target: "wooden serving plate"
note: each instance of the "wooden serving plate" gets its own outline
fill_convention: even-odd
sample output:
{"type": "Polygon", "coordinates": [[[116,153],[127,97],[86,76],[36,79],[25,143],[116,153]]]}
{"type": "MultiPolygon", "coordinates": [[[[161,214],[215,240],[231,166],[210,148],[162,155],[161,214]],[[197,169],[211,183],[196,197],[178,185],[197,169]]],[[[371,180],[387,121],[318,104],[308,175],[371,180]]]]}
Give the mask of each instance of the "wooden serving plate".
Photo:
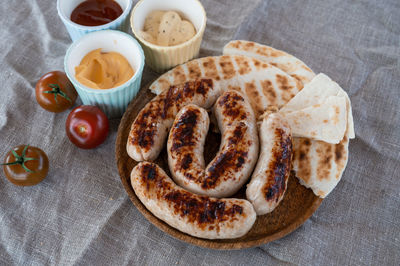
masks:
{"type": "MultiPolygon", "coordinates": [[[[305,222],[315,211],[321,203],[322,199],[314,195],[312,190],[308,189],[301,185],[296,177],[292,174],[289,179],[288,188],[282,201],[276,209],[271,213],[262,216],[258,216],[255,223],[252,228],[245,236],[236,239],[212,240],[197,238],[183,233],[167,224],[153,215],[141,202],[136,195],[130,183],[130,175],[131,171],[137,162],[130,158],[126,151],[126,144],[131,125],[138,113],[155,95],[148,90],[149,85],[141,88],[136,98],[132,100],[121,120],[118,130],[116,145],[116,159],[119,172],[122,183],[131,200],[138,210],[153,224],[166,233],[178,239],[198,246],[215,249],[240,249],[258,246],[279,239],[292,232],[305,222]]],[[[218,150],[220,142],[220,138],[219,134],[213,133],[209,130],[205,147],[205,157],[206,163],[210,162],[218,150]]],[[[165,147],[155,162],[160,166],[171,176],[169,171],[166,148],[165,147]]],[[[240,198],[245,198],[245,185],[239,192],[231,197],[240,198]]]]}

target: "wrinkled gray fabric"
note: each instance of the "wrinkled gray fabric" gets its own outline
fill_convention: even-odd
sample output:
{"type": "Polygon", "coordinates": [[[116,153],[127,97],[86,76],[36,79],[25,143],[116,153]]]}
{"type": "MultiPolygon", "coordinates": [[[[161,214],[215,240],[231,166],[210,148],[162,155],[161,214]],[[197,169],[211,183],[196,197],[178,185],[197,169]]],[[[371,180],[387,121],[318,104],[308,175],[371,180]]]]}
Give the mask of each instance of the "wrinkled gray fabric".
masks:
{"type": "MultiPolygon", "coordinates": [[[[350,159],[341,181],[310,219],[296,231],[284,238],[257,248],[235,251],[219,251],[204,249],[175,240],[149,223],[131,203],[121,184],[114,159],[114,148],[119,119],[112,120],[110,136],[104,144],[93,150],[81,150],[72,145],[65,136],[64,125],[68,112],[57,114],[46,112],[35,102],[34,85],[43,73],[57,69],[62,70],[64,54],[71,42],[65,29],[56,12],[56,1],[46,0],[31,1],[3,1],[0,7],[0,72],[1,84],[0,107],[0,154],[5,154],[11,147],[21,144],[28,144],[40,147],[49,155],[51,167],[48,177],[41,183],[33,187],[17,187],[6,180],[2,171],[0,175],[0,265],[71,265],[130,265],[134,264],[157,265],[264,265],[268,264],[331,265],[400,265],[400,4],[399,0],[343,1],[294,0],[254,1],[228,0],[202,1],[207,12],[208,20],[201,51],[202,56],[220,54],[225,43],[232,39],[245,39],[267,44],[295,55],[301,59],[317,73],[324,72],[342,86],[351,98],[357,139],[350,141],[350,159]]],[[[143,85],[158,75],[145,68],[143,85]]]]}

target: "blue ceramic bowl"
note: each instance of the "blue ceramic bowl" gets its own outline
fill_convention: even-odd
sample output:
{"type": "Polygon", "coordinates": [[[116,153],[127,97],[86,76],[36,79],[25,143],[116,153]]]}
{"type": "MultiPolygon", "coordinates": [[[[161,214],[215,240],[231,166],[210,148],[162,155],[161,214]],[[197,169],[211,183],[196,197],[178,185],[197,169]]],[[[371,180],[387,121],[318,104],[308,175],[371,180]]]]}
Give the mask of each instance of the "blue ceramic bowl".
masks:
{"type": "Polygon", "coordinates": [[[121,117],[130,102],[136,95],[140,88],[145,57],[142,49],[138,42],[130,35],[120,31],[110,30],[103,30],[90,33],[84,36],[72,44],[67,51],[64,61],[64,68],[68,77],[75,87],[84,105],[95,105],[101,108],[109,118],[121,117]],[[75,76],[75,67],[78,66],[85,55],[94,50],[101,48],[105,52],[118,52],[126,58],[134,70],[134,74],[132,78],[120,86],[109,89],[93,89],[85,86],[78,82],[75,76]]]}
{"type": "Polygon", "coordinates": [[[72,41],[76,41],[84,35],[91,32],[96,31],[109,29],[120,30],[128,33],[129,27],[129,14],[132,8],[132,4],[133,0],[115,0],[121,7],[123,11],[120,17],[113,21],[109,23],[103,25],[97,26],[85,26],[72,22],[70,18],[72,11],[82,2],[85,0],[57,0],[57,8],[58,14],[65,26],[72,40],[72,41]]]}

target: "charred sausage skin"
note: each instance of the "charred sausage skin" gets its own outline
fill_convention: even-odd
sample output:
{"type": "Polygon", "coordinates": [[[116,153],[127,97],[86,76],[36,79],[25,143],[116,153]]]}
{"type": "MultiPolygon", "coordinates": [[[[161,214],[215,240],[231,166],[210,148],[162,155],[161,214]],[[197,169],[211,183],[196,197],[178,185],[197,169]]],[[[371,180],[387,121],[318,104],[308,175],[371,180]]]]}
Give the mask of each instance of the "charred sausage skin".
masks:
{"type": "Polygon", "coordinates": [[[218,97],[221,93],[220,89],[214,85],[212,79],[200,79],[202,80],[191,81],[171,87],[153,99],[141,110],[132,124],[127,143],[127,152],[130,157],[137,161],[151,161],[156,159],[164,144],[175,117],[181,108],[189,104],[195,104],[204,108],[208,109],[212,107],[218,97]]]}
{"type": "Polygon", "coordinates": [[[258,147],[259,147],[255,116],[250,105],[243,95],[236,91],[225,91],[217,100],[214,107],[214,112],[222,135],[220,149],[213,160],[205,168],[203,153],[205,140],[209,123],[208,114],[204,109],[194,105],[185,106],[177,115],[170,132],[167,146],[169,166],[174,179],[178,184],[191,191],[198,194],[216,197],[225,197],[230,196],[237,192],[250,176],[258,157],[258,147]]]}
{"type": "Polygon", "coordinates": [[[247,198],[253,205],[258,215],[262,215],[273,211],[278,205],[283,198],[286,190],[291,169],[292,157],[292,137],[290,128],[287,122],[277,112],[264,117],[259,130],[261,146],[260,151],[260,156],[254,171],[250,182],[247,186],[246,194],[247,198]]]}
{"type": "Polygon", "coordinates": [[[197,195],[183,189],[176,185],[160,167],[154,163],[148,162],[141,162],[131,171],[131,184],[137,196],[149,211],[150,211],[157,217],[176,229],[196,237],[211,239],[221,239],[241,237],[248,232],[255,222],[256,214],[251,203],[246,200],[240,199],[220,199],[197,195]]]}

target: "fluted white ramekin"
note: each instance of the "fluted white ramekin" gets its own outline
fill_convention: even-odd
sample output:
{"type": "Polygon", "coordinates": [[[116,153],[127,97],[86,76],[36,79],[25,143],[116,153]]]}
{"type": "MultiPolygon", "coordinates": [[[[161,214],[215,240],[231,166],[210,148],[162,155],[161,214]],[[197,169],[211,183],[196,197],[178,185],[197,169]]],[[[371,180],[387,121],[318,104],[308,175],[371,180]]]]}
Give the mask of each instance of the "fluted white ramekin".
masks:
{"type": "Polygon", "coordinates": [[[140,0],[135,6],[132,11],[131,18],[131,25],[132,31],[137,39],[141,44],[146,56],[146,64],[156,71],[161,72],[188,61],[198,56],[199,51],[203,35],[206,25],[206,13],[201,3],[197,0],[140,0]],[[155,10],[176,11],[184,15],[184,17],[192,22],[196,30],[196,35],[189,40],[181,44],[173,46],[161,46],[153,44],[144,40],[139,33],[143,28],[145,19],[150,12],[155,10]]]}
{"type": "Polygon", "coordinates": [[[80,3],[84,2],[84,0],[57,0],[57,8],[58,14],[65,26],[73,42],[89,32],[110,29],[120,30],[128,33],[129,27],[129,14],[132,8],[133,0],[115,0],[122,8],[123,12],[117,19],[106,24],[98,26],[87,26],[81,25],[71,21],[70,17],[72,12],[80,3]]]}
{"type": "Polygon", "coordinates": [[[136,95],[140,88],[145,56],[142,49],[138,42],[130,35],[120,31],[110,30],[103,30],[89,33],[72,44],[67,51],[64,61],[64,66],[66,74],[75,87],[84,105],[95,105],[101,108],[109,118],[122,116],[129,103],[136,95]],[[105,52],[117,52],[124,56],[130,64],[134,70],[134,76],[125,83],[117,87],[109,89],[96,89],[90,88],[78,82],[75,76],[75,67],[79,65],[85,55],[94,50],[101,48],[105,52]]]}

